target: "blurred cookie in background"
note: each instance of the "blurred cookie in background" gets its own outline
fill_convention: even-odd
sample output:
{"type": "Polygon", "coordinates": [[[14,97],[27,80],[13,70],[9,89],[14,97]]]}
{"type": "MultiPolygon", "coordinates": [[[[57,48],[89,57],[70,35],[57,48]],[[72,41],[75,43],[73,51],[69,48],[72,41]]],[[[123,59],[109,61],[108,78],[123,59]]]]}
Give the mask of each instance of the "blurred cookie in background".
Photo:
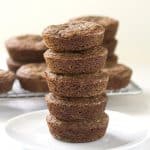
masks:
{"type": "Polygon", "coordinates": [[[105,66],[107,68],[112,67],[117,64],[118,60],[118,56],[114,54],[112,55],[107,57],[106,63],[105,66]]]}
{"type": "Polygon", "coordinates": [[[0,93],[5,93],[11,90],[15,79],[15,74],[13,72],[9,71],[5,71],[0,69],[0,93]]]}
{"type": "Polygon", "coordinates": [[[10,70],[14,72],[15,72],[23,65],[28,63],[23,62],[19,62],[15,61],[11,58],[8,58],[6,62],[7,62],[7,65],[9,69],[10,70]]]}
{"type": "Polygon", "coordinates": [[[46,64],[42,63],[30,63],[32,64],[27,64],[22,66],[18,69],[16,74],[17,78],[18,79],[20,83],[22,88],[29,91],[36,92],[47,92],[48,90],[48,88],[47,83],[44,77],[44,72],[46,69],[46,64]]]}
{"type": "Polygon", "coordinates": [[[109,57],[113,55],[115,51],[118,41],[115,39],[113,39],[110,41],[103,42],[102,46],[106,48],[107,48],[108,52],[108,55],[109,57]]]}
{"type": "Polygon", "coordinates": [[[107,87],[108,90],[115,90],[120,89],[126,87],[129,83],[131,78],[132,72],[132,70],[128,67],[122,64],[117,64],[113,66],[108,68],[103,69],[103,71],[109,75],[109,79],[107,87]]]}
{"type": "Polygon", "coordinates": [[[9,54],[12,59],[16,61],[23,62],[40,62],[44,61],[43,54],[47,48],[44,44],[42,37],[40,35],[36,35],[28,34],[26,35],[25,35],[13,37],[7,40],[5,44],[9,54]]]}

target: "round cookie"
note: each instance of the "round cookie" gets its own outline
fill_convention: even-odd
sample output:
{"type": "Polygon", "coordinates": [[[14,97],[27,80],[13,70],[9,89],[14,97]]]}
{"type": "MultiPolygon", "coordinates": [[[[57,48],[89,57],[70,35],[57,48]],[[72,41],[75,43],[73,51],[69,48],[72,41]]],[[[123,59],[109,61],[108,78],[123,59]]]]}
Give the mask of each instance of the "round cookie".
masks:
{"type": "Polygon", "coordinates": [[[97,24],[92,22],[81,21],[81,22],[68,23],[57,25],[53,25],[49,26],[42,32],[43,38],[47,46],[48,47],[54,51],[60,52],[67,51],[79,51],[88,49],[92,47],[94,47],[101,44],[103,41],[104,34],[105,30],[103,26],[97,24]]]}
{"type": "Polygon", "coordinates": [[[5,93],[11,90],[15,79],[15,74],[13,72],[9,71],[5,71],[0,69],[0,93],[5,93]]]}
{"type": "Polygon", "coordinates": [[[108,75],[105,73],[104,72],[92,74],[87,74],[69,75],[60,75],[54,74],[49,71],[46,71],[45,73],[45,77],[46,77],[50,92],[54,93],[56,95],[64,97],[88,97],[92,96],[99,95],[104,92],[107,86],[108,79],[108,75]]]}
{"type": "Polygon", "coordinates": [[[114,53],[115,49],[117,45],[117,40],[115,39],[110,40],[112,41],[107,41],[102,44],[103,47],[107,48],[108,52],[108,57],[111,57],[114,53]]]}
{"type": "Polygon", "coordinates": [[[109,79],[107,87],[108,90],[115,90],[120,89],[125,87],[129,84],[132,73],[132,70],[128,67],[124,65],[120,64],[118,64],[110,68],[106,68],[102,70],[107,73],[109,75],[109,79]]]}
{"type": "Polygon", "coordinates": [[[23,65],[28,64],[24,62],[19,62],[12,60],[14,59],[8,58],[7,61],[7,65],[9,69],[10,70],[14,72],[15,72],[23,65]]]}
{"type": "Polygon", "coordinates": [[[107,101],[107,97],[104,93],[100,95],[93,97],[79,97],[81,98],[73,97],[61,97],[54,95],[51,93],[49,93],[45,98],[50,113],[56,117],[57,119],[67,121],[74,121],[91,120],[100,119],[105,109],[107,101]]]}
{"type": "Polygon", "coordinates": [[[5,44],[9,54],[12,59],[16,61],[23,62],[40,62],[44,61],[43,54],[47,48],[46,47],[43,41],[41,36],[37,35],[33,35],[27,34],[28,35],[16,36],[18,37],[13,37],[7,40],[5,44]]]}
{"type": "Polygon", "coordinates": [[[43,75],[45,73],[43,73],[46,69],[46,65],[43,63],[30,63],[32,64],[27,64],[22,66],[18,69],[16,74],[18,79],[19,79],[20,83],[23,89],[28,90],[34,92],[46,92],[48,91],[48,87],[45,79],[43,75]]]}
{"type": "Polygon", "coordinates": [[[50,70],[54,73],[67,74],[71,74],[90,73],[94,73],[100,70],[104,67],[106,61],[107,55],[107,49],[100,46],[89,49],[90,50],[84,51],[83,51],[76,53],[56,53],[51,50],[49,50],[44,53],[44,57],[47,65],[50,70]]]}
{"type": "Polygon", "coordinates": [[[112,55],[107,57],[107,59],[105,65],[106,68],[112,67],[116,65],[118,61],[118,56],[114,54],[112,55]]]}
{"type": "Polygon", "coordinates": [[[95,120],[75,122],[69,122],[61,121],[57,119],[52,115],[51,114],[46,117],[48,118],[46,118],[50,133],[57,139],[60,140],[67,142],[80,143],[89,142],[97,140],[103,137],[106,131],[108,125],[109,119],[108,115],[104,113],[100,120],[95,120]]]}
{"type": "Polygon", "coordinates": [[[75,18],[69,21],[72,21],[70,22],[81,21],[87,21],[96,23],[100,25],[104,25],[103,26],[105,29],[104,41],[109,41],[114,38],[117,32],[118,27],[119,23],[117,20],[109,17],[101,16],[83,16],[81,17],[75,18]]]}

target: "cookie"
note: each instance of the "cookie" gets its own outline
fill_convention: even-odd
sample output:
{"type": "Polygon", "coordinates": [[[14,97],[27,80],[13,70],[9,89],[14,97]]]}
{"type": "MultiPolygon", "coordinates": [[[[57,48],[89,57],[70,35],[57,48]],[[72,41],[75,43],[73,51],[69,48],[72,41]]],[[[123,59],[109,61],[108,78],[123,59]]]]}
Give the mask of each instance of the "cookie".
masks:
{"type": "Polygon", "coordinates": [[[44,61],[43,54],[47,48],[46,47],[43,41],[41,36],[37,35],[33,35],[27,34],[29,35],[25,35],[14,37],[13,37],[7,40],[5,44],[9,54],[12,59],[16,61],[23,62],[32,62],[30,63],[36,62],[40,62],[44,61]]]}
{"type": "Polygon", "coordinates": [[[49,26],[42,32],[43,38],[47,46],[48,47],[54,51],[60,52],[67,51],[79,51],[91,48],[101,44],[103,41],[104,34],[105,30],[103,26],[97,24],[92,22],[80,21],[82,22],[68,23],[57,25],[53,25],[49,26]]]}
{"type": "Polygon", "coordinates": [[[104,93],[100,95],[93,97],[85,97],[87,98],[81,97],[80,98],[74,97],[61,97],[54,95],[51,93],[49,93],[45,98],[49,110],[51,114],[55,116],[57,119],[65,121],[76,121],[87,120],[91,120],[100,119],[105,109],[107,101],[107,97],[104,93]]]}
{"type": "Polygon", "coordinates": [[[117,45],[117,40],[116,39],[112,39],[112,40],[104,42],[102,46],[106,48],[107,48],[108,52],[108,57],[111,57],[114,53],[115,49],[117,45]]]}
{"type": "Polygon", "coordinates": [[[107,73],[109,75],[109,79],[107,87],[108,90],[115,90],[120,89],[126,87],[129,83],[131,78],[132,72],[132,70],[128,67],[122,64],[118,64],[110,68],[106,68],[102,70],[107,73]]]}
{"type": "Polygon", "coordinates": [[[10,70],[14,72],[16,72],[21,66],[27,64],[24,62],[19,62],[12,60],[14,59],[8,58],[7,61],[7,65],[9,69],[10,70]]]}
{"type": "Polygon", "coordinates": [[[15,79],[15,74],[13,72],[9,71],[5,71],[0,69],[0,93],[5,93],[11,90],[13,85],[13,83],[15,79]]]}
{"type": "Polygon", "coordinates": [[[74,122],[70,121],[70,122],[61,121],[57,119],[52,115],[51,114],[46,117],[48,118],[46,118],[50,133],[57,139],[60,140],[67,142],[77,143],[81,143],[94,141],[99,139],[103,137],[106,131],[109,119],[108,115],[104,113],[100,120],[83,121],[79,122],[74,122]]]}
{"type": "Polygon", "coordinates": [[[118,61],[118,56],[114,54],[112,55],[107,57],[107,59],[105,65],[106,68],[112,67],[116,65],[118,61]]]}
{"type": "Polygon", "coordinates": [[[108,79],[108,75],[106,73],[100,72],[102,73],[88,74],[68,75],[54,74],[49,71],[47,71],[46,70],[45,75],[49,88],[50,92],[54,93],[56,95],[64,97],[88,97],[92,96],[99,95],[104,92],[107,86],[108,79]]]}
{"type": "Polygon", "coordinates": [[[18,69],[16,74],[18,79],[19,79],[20,83],[23,89],[24,88],[26,90],[34,92],[46,92],[48,91],[48,87],[45,79],[43,75],[45,70],[46,70],[46,65],[43,63],[30,63],[32,64],[27,64],[22,66],[18,69]]]}
{"type": "Polygon", "coordinates": [[[109,17],[101,16],[84,16],[76,18],[70,20],[70,22],[83,21],[87,21],[96,23],[100,25],[104,25],[103,26],[105,29],[104,41],[109,41],[114,38],[117,32],[118,27],[119,23],[117,20],[109,17]]]}
{"type": "Polygon", "coordinates": [[[100,46],[96,47],[94,47],[86,51],[82,51],[77,53],[56,53],[51,50],[49,50],[44,53],[44,57],[47,65],[53,73],[69,74],[73,74],[88,73],[94,73],[103,68],[105,64],[107,56],[107,49],[100,46]]]}

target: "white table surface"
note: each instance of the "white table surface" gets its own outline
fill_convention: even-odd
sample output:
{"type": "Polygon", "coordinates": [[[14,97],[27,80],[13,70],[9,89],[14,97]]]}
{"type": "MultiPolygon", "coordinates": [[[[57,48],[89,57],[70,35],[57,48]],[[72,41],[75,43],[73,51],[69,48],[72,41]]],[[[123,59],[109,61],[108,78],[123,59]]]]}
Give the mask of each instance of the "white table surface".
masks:
{"type": "MultiPolygon", "coordinates": [[[[132,65],[132,67],[134,71],[133,78],[131,78],[143,88],[143,93],[139,95],[125,96],[117,96],[109,97],[108,106],[107,104],[107,109],[124,113],[134,116],[138,118],[140,122],[142,122],[148,126],[150,125],[150,87],[149,89],[150,81],[150,69],[148,65],[142,65],[140,66],[132,65]]],[[[5,150],[15,149],[16,150],[22,149],[22,147],[17,143],[13,141],[8,137],[5,135],[4,130],[4,126],[7,120],[18,115],[32,110],[32,108],[29,108],[29,110],[25,110],[23,107],[19,107],[21,106],[20,103],[16,106],[15,102],[7,103],[1,103],[0,101],[0,149],[5,150]]],[[[150,148],[150,141],[149,141],[143,145],[142,149],[145,150],[149,150],[150,148]]],[[[3,56],[1,60],[0,58],[0,62],[5,62],[5,56],[3,56]]],[[[1,68],[5,68],[5,65],[2,63],[0,63],[1,67],[0,65],[1,68]]]]}

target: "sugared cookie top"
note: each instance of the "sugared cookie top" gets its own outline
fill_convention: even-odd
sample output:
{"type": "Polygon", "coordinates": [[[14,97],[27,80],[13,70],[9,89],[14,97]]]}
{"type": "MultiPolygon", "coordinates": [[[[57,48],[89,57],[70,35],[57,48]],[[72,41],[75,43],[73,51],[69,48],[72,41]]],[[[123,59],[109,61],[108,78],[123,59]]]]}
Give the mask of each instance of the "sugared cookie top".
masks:
{"type": "Polygon", "coordinates": [[[22,76],[29,77],[33,78],[31,77],[35,78],[33,77],[40,78],[44,78],[43,74],[44,74],[45,69],[46,71],[46,64],[42,63],[30,63],[32,64],[27,64],[20,67],[17,72],[17,76],[22,76]]]}
{"type": "Polygon", "coordinates": [[[39,35],[25,34],[27,35],[24,35],[13,37],[7,40],[6,43],[5,42],[7,48],[10,49],[26,50],[36,50],[34,51],[38,50],[36,51],[41,50],[45,50],[47,49],[45,45],[41,36],[39,35]]]}
{"type": "Polygon", "coordinates": [[[79,22],[75,22],[63,24],[57,25],[52,25],[47,27],[43,32],[43,36],[46,35],[52,36],[60,38],[68,38],[76,36],[88,36],[90,34],[94,34],[94,33],[98,34],[96,33],[103,34],[104,32],[104,28],[101,26],[97,24],[92,22],[81,21],[79,22]]]}
{"type": "Polygon", "coordinates": [[[43,32],[42,34],[44,41],[48,48],[52,49],[53,51],[62,52],[66,51],[68,52],[75,51],[73,52],[81,51],[85,50],[94,46],[101,45],[103,41],[104,35],[105,30],[103,26],[93,22],[82,21],[78,21],[76,22],[71,22],[63,24],[57,25],[51,25],[46,28],[43,32]]]}
{"type": "Polygon", "coordinates": [[[115,19],[109,17],[101,16],[83,16],[81,17],[75,18],[69,21],[72,21],[70,22],[79,21],[85,21],[94,22],[98,24],[103,25],[107,30],[107,26],[108,27],[114,24],[118,25],[118,21],[115,19]]]}
{"type": "Polygon", "coordinates": [[[3,79],[5,80],[11,78],[15,78],[15,76],[13,72],[9,71],[5,71],[0,69],[0,80],[4,80],[3,79]]]}

